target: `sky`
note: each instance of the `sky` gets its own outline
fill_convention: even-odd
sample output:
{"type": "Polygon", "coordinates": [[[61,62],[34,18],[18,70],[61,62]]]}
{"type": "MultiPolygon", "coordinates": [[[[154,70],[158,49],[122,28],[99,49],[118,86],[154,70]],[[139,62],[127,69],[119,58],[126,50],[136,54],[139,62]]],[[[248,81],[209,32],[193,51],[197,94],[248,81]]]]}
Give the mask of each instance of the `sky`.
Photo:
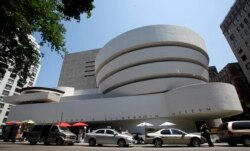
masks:
{"type": "MultiPolygon", "coordinates": [[[[67,22],[63,22],[67,31],[65,35],[66,43],[66,47],[69,53],[101,48],[108,42],[117,36],[132,29],[149,25],[163,24],[184,26],[198,33],[202,37],[206,44],[208,54],[210,58],[209,66],[216,66],[219,72],[227,63],[236,62],[236,59],[220,28],[220,25],[229,11],[235,0],[104,0],[94,0],[95,9],[92,11],[92,15],[88,20],[85,15],[82,15],[80,24],[74,20],[67,22]]],[[[51,52],[49,47],[44,46],[40,49],[46,55],[41,61],[41,68],[38,79],[35,86],[47,87],[52,88],[57,86],[63,61],[63,58],[55,52],[51,52]]],[[[34,35],[39,42],[39,35],[34,35]]]]}

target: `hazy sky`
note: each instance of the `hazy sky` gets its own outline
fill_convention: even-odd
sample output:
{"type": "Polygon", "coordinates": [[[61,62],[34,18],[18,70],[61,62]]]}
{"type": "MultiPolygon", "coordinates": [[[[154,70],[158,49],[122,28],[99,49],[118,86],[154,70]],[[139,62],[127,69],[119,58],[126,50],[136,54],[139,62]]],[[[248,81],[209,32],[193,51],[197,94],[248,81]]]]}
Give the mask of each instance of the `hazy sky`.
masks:
{"type": "MultiPolygon", "coordinates": [[[[67,22],[65,24],[67,31],[65,35],[66,41],[66,46],[69,52],[70,53],[104,47],[103,46],[110,40],[122,33],[135,28],[149,25],[162,24],[178,25],[186,27],[196,32],[204,39],[210,59],[209,65],[215,65],[219,71],[221,69],[228,63],[237,61],[236,60],[225,38],[220,29],[220,25],[233,4],[236,0],[94,0],[95,9],[92,12],[91,18],[87,19],[82,17],[80,24],[75,21],[67,22]]],[[[54,52],[50,52],[50,49],[42,46],[41,51],[45,53],[45,57],[42,60],[42,65],[36,86],[49,87],[57,87],[63,60],[59,55],[54,52]]],[[[38,40],[40,38],[35,35],[38,40]]]]}

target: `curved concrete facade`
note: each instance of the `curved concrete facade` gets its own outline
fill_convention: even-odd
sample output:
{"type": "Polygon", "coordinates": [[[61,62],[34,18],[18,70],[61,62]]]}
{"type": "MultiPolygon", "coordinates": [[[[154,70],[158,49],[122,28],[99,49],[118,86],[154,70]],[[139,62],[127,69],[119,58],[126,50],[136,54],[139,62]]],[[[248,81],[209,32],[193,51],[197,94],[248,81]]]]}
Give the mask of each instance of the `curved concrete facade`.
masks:
{"type": "Polygon", "coordinates": [[[105,45],[98,54],[96,60],[96,70],[97,84],[101,92],[107,95],[117,96],[124,95],[134,95],[156,93],[167,91],[180,86],[191,84],[208,82],[208,73],[207,69],[208,63],[208,54],[207,56],[205,45],[202,39],[194,32],[181,26],[161,25],[154,25],[152,26],[148,26],[135,29],[118,36],[105,45]],[[183,81],[181,82],[176,82],[176,86],[172,81],[183,81]]]}

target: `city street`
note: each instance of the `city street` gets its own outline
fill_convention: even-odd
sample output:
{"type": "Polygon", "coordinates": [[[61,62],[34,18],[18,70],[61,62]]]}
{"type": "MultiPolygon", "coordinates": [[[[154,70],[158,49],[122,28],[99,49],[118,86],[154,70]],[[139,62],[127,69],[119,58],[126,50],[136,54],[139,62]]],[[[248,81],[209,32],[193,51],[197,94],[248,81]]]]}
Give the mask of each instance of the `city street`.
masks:
{"type": "Polygon", "coordinates": [[[103,150],[101,151],[123,150],[121,151],[127,150],[131,151],[144,150],[155,150],[160,151],[164,150],[171,151],[177,151],[175,150],[182,151],[200,151],[198,150],[204,151],[217,150],[221,151],[225,150],[230,151],[236,151],[234,150],[241,151],[246,151],[250,149],[241,145],[238,145],[238,147],[230,147],[225,143],[219,143],[215,144],[215,147],[211,148],[206,145],[208,144],[203,145],[200,147],[195,147],[197,148],[192,147],[182,146],[164,146],[160,148],[156,148],[152,145],[131,145],[128,147],[122,148],[112,145],[96,147],[90,147],[86,144],[81,143],[77,143],[73,146],[62,146],[48,145],[46,146],[42,144],[34,145],[29,145],[29,143],[25,142],[16,142],[15,144],[8,142],[9,143],[1,142],[0,143],[0,151],[94,151],[103,150]]]}

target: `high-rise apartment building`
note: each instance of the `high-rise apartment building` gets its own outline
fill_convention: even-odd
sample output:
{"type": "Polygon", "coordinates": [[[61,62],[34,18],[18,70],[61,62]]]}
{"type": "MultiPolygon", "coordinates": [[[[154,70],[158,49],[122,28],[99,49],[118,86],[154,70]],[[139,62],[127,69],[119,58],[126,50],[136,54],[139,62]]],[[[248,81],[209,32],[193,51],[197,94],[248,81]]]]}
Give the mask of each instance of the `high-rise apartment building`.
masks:
{"type": "MultiPolygon", "coordinates": [[[[40,65],[36,66],[38,67],[32,66],[30,70],[30,71],[33,75],[33,76],[27,79],[26,82],[26,83],[21,82],[19,76],[12,73],[6,69],[0,69],[0,125],[6,122],[12,105],[7,103],[2,102],[3,98],[7,96],[17,95],[20,94],[21,89],[25,87],[30,87],[34,86],[38,77],[38,74],[40,70],[40,65]]],[[[39,45],[36,42],[34,38],[35,37],[30,36],[31,40],[36,44],[37,50],[39,49],[39,45]]],[[[0,66],[2,67],[6,64],[1,62],[0,61],[0,66]]]]}
{"type": "Polygon", "coordinates": [[[96,50],[92,50],[74,53],[69,54],[65,55],[58,84],[58,86],[74,87],[76,89],[93,89],[97,88],[95,72],[95,62],[96,56],[100,49],[94,49],[96,50]]]}
{"type": "Polygon", "coordinates": [[[228,14],[225,18],[220,27],[222,28],[223,33],[227,40],[241,67],[249,83],[250,83],[250,0],[237,0],[231,8],[228,14]]]}

